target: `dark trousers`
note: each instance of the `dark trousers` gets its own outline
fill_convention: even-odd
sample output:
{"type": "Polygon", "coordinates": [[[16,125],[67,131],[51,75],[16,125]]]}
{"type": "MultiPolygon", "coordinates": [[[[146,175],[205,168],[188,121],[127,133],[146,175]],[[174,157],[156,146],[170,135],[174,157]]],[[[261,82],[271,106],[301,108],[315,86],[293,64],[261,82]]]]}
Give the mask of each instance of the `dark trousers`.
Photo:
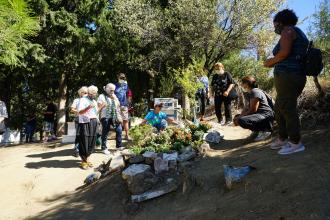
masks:
{"type": "Polygon", "coordinates": [[[262,131],[267,131],[271,132],[274,118],[272,115],[254,114],[245,116],[239,118],[238,123],[242,128],[257,132],[262,131]]]}
{"type": "Polygon", "coordinates": [[[206,96],[205,92],[200,93],[196,94],[196,98],[197,100],[200,99],[201,103],[199,107],[200,107],[200,115],[203,116],[205,115],[206,103],[206,96]]]}
{"type": "Polygon", "coordinates": [[[36,126],[30,125],[26,125],[26,142],[32,142],[34,133],[35,133],[36,126]]]}
{"type": "Polygon", "coordinates": [[[288,139],[293,143],[297,143],[301,140],[301,135],[300,131],[301,129],[300,120],[298,115],[297,104],[297,100],[303,90],[306,83],[306,76],[297,74],[285,73],[278,73],[274,75],[274,81],[277,94],[275,105],[275,117],[278,125],[279,131],[279,138],[283,140],[288,139]]]}
{"type": "Polygon", "coordinates": [[[78,116],[75,120],[75,124],[76,134],[75,140],[74,151],[78,153],[79,153],[79,146],[78,148],[79,142],[79,137],[77,133],[79,124],[79,121],[78,116]]]}
{"type": "Polygon", "coordinates": [[[122,147],[122,125],[119,123],[115,123],[114,120],[113,120],[109,118],[103,118],[101,119],[102,129],[102,134],[101,139],[102,141],[101,146],[102,150],[108,149],[107,148],[107,143],[108,135],[110,131],[111,126],[115,129],[116,135],[116,146],[117,148],[122,147]]]}
{"type": "Polygon", "coordinates": [[[79,144],[78,146],[79,150],[79,154],[83,161],[86,161],[89,156],[91,155],[95,148],[96,140],[96,134],[98,127],[98,123],[97,119],[90,119],[92,120],[88,123],[79,123],[78,130],[78,138],[79,144]]]}
{"type": "Polygon", "coordinates": [[[215,96],[214,98],[215,110],[218,121],[219,122],[223,121],[222,120],[222,114],[221,109],[222,103],[224,103],[225,113],[226,122],[228,122],[232,121],[231,103],[231,99],[227,98],[229,97],[219,96],[215,96]]]}

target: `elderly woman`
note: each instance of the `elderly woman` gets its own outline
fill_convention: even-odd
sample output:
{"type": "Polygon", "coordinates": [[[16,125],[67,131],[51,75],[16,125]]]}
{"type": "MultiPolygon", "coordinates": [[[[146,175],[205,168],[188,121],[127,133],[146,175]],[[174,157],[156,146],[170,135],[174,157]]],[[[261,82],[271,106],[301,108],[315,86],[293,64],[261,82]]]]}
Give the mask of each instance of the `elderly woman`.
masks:
{"type": "Polygon", "coordinates": [[[120,104],[118,99],[114,93],[116,87],[114,84],[110,83],[104,87],[105,93],[100,95],[97,102],[98,102],[98,106],[100,111],[102,128],[102,138],[101,136],[102,142],[101,146],[104,154],[109,155],[110,153],[107,146],[107,142],[108,136],[110,129],[111,126],[115,129],[116,133],[116,148],[121,148],[122,146],[122,119],[120,109],[120,104]]]}
{"type": "Polygon", "coordinates": [[[230,95],[235,84],[235,83],[230,73],[226,72],[222,63],[216,63],[214,66],[214,73],[211,83],[210,96],[214,96],[214,100],[216,115],[219,123],[223,125],[228,125],[232,123],[232,119],[231,106],[232,99],[230,95]],[[224,103],[225,113],[225,122],[223,121],[222,116],[221,109],[222,103],[224,103]]]}
{"type": "Polygon", "coordinates": [[[303,90],[306,83],[306,77],[304,73],[304,66],[302,60],[309,42],[305,34],[296,26],[298,19],[294,12],[291,10],[286,9],[277,13],[273,20],[275,31],[280,36],[280,40],[273,50],[274,57],[266,60],[264,64],[267,67],[274,67],[274,81],[277,94],[275,108],[275,115],[279,130],[279,136],[271,145],[271,149],[280,149],[278,153],[281,154],[290,154],[300,152],[305,150],[305,146],[301,143],[300,122],[297,109],[297,100],[303,90]]]}
{"type": "Polygon", "coordinates": [[[98,127],[98,112],[97,103],[95,100],[98,90],[96,86],[89,86],[88,89],[88,95],[80,98],[78,106],[79,120],[79,124],[77,132],[79,143],[79,154],[82,160],[81,166],[83,169],[87,169],[94,166],[89,162],[88,159],[95,147],[96,141],[96,135],[98,127]]]}
{"type": "Polygon", "coordinates": [[[265,92],[258,88],[255,78],[251,76],[247,76],[242,79],[242,87],[244,91],[248,93],[249,101],[249,106],[243,110],[240,115],[235,116],[234,120],[234,124],[237,126],[238,125],[245,129],[249,129],[253,132],[252,136],[255,137],[254,141],[259,141],[267,139],[271,136],[273,119],[274,119],[274,114],[269,102],[265,92]]]}
{"type": "MultiPolygon", "coordinates": [[[[76,133],[78,129],[79,122],[79,119],[78,106],[80,98],[87,96],[88,92],[88,87],[84,86],[78,90],[78,92],[79,98],[74,99],[73,103],[72,104],[70,109],[72,114],[73,113],[76,116],[75,121],[75,125],[76,133]]],[[[79,155],[79,147],[78,149],[79,142],[78,137],[78,133],[77,133],[76,134],[75,143],[73,156],[78,157],[79,155]]]]}

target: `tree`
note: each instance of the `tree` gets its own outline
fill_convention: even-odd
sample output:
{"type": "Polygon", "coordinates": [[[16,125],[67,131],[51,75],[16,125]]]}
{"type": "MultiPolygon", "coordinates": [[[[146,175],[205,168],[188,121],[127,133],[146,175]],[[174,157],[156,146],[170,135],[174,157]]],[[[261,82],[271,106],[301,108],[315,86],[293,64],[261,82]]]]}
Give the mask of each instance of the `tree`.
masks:
{"type": "Polygon", "coordinates": [[[36,35],[40,27],[39,26],[37,18],[31,16],[31,12],[27,4],[24,0],[0,0],[0,63],[7,65],[15,66],[21,64],[21,60],[24,56],[27,50],[28,50],[33,46],[27,39],[28,37],[36,35]]]}

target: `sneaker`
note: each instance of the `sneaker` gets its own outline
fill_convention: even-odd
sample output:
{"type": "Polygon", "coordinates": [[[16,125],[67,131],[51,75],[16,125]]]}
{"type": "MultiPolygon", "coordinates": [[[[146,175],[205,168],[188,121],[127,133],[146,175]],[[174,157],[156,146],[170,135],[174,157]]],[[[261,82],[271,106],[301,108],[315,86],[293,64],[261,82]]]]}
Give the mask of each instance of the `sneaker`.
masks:
{"type": "Polygon", "coordinates": [[[267,139],[271,136],[271,132],[259,132],[259,133],[255,139],[253,140],[256,141],[262,141],[267,139]]]}
{"type": "Polygon", "coordinates": [[[296,153],[301,152],[305,150],[305,146],[302,143],[294,144],[290,142],[288,142],[285,147],[283,147],[279,152],[278,150],[278,154],[282,155],[286,155],[296,153]]]}
{"type": "Polygon", "coordinates": [[[81,162],[80,167],[85,170],[89,169],[89,166],[87,162],[81,162]]]}
{"type": "Polygon", "coordinates": [[[126,136],[126,140],[128,141],[132,141],[132,138],[130,136],[126,136]]]}
{"type": "Polygon", "coordinates": [[[287,145],[288,141],[287,143],[287,140],[282,141],[278,138],[273,142],[271,143],[270,148],[273,150],[277,150],[282,148],[287,145]]]}
{"type": "Polygon", "coordinates": [[[107,149],[101,151],[106,155],[110,155],[110,151],[107,149]]]}

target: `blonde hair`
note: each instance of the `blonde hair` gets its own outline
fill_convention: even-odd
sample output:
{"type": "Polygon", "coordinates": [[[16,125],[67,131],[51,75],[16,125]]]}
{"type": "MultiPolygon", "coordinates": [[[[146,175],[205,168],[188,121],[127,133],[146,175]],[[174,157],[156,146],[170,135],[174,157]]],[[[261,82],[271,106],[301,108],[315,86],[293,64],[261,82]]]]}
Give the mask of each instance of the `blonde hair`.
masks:
{"type": "Polygon", "coordinates": [[[84,94],[82,93],[86,93],[87,95],[88,91],[88,87],[86,86],[81,87],[78,91],[78,95],[81,96],[84,94]]]}
{"type": "Polygon", "coordinates": [[[98,88],[96,86],[92,85],[88,87],[88,93],[93,94],[97,94],[98,92],[98,88]]]}
{"type": "Polygon", "coordinates": [[[214,67],[219,66],[219,67],[224,69],[224,65],[220,62],[218,62],[214,64],[214,67]]]}

